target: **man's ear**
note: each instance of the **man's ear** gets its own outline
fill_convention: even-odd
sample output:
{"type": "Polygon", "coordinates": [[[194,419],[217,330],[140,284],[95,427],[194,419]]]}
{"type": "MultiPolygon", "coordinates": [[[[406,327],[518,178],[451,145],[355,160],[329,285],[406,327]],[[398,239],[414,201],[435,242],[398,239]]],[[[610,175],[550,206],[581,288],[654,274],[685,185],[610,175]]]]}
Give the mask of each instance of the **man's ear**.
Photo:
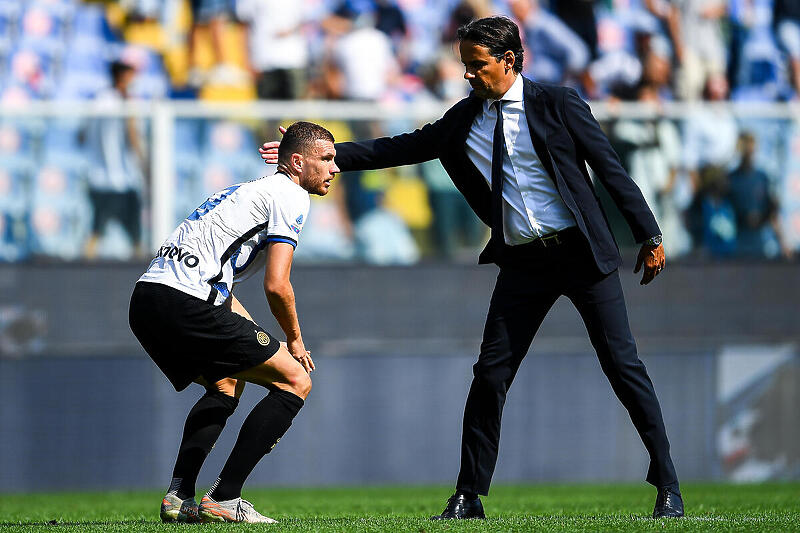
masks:
{"type": "Polygon", "coordinates": [[[301,153],[293,153],[290,159],[290,163],[292,167],[297,173],[301,173],[304,163],[304,159],[301,153]]]}
{"type": "Polygon", "coordinates": [[[512,51],[508,50],[510,51],[506,51],[504,55],[504,59],[506,70],[508,70],[512,69],[516,61],[515,55],[512,51]]]}

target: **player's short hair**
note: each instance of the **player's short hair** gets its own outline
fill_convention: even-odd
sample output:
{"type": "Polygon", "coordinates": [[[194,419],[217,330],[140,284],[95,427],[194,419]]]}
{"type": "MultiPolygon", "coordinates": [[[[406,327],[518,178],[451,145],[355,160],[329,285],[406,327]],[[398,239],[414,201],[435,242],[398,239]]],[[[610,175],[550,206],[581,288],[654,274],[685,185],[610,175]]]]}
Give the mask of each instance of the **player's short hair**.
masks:
{"type": "Polygon", "coordinates": [[[323,140],[335,142],[333,135],[326,128],[314,123],[303,121],[299,121],[292,124],[283,135],[279,146],[278,157],[278,163],[287,163],[293,153],[299,153],[305,156],[309,154],[314,145],[317,140],[323,140]]]}
{"type": "Polygon", "coordinates": [[[493,16],[474,20],[458,28],[456,36],[458,41],[469,40],[478,45],[488,48],[490,54],[499,61],[503,58],[507,51],[512,51],[516,59],[512,69],[518,73],[522,72],[524,55],[518,25],[505,16],[493,16]]]}

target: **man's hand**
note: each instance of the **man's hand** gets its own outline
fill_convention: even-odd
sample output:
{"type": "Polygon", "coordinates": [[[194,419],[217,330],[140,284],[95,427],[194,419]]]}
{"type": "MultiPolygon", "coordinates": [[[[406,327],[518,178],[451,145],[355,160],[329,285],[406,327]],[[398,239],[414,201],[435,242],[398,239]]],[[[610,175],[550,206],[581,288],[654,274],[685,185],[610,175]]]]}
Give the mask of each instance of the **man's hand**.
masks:
{"type": "MultiPolygon", "coordinates": [[[[259,153],[266,164],[278,164],[278,152],[280,141],[269,141],[264,143],[259,149],[259,153]]],[[[282,135],[287,131],[283,126],[279,126],[279,130],[282,135]]]]}
{"type": "Polygon", "coordinates": [[[311,351],[307,351],[301,338],[287,343],[286,347],[289,352],[303,367],[308,373],[312,372],[315,368],[313,361],[310,355],[311,351]]]}
{"type": "Polygon", "coordinates": [[[643,243],[638,255],[636,265],[633,272],[637,274],[644,264],[644,270],[642,279],[640,282],[641,285],[645,285],[651,282],[663,269],[665,265],[665,255],[663,245],[652,246],[643,243]]]}

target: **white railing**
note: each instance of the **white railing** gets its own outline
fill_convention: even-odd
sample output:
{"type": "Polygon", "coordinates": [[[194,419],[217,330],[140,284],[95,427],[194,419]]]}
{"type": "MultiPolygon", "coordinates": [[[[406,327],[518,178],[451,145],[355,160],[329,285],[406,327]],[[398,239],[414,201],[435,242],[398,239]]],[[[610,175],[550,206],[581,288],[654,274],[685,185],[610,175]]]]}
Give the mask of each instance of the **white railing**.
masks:
{"type": "MultiPolygon", "coordinates": [[[[88,101],[40,101],[20,103],[0,103],[0,118],[23,117],[52,118],[136,117],[150,120],[152,125],[151,147],[152,202],[151,243],[160,243],[172,231],[172,208],[175,196],[174,161],[174,121],[180,118],[283,120],[288,118],[316,120],[373,120],[410,119],[420,124],[437,119],[448,109],[448,104],[436,102],[412,103],[374,103],[331,101],[263,101],[236,103],[176,100],[146,101],[132,101],[117,105],[88,101]]],[[[595,102],[590,105],[598,120],[616,118],[647,119],[659,116],[680,119],[690,117],[700,109],[717,108],[742,118],[793,119],[800,122],[800,103],[703,103],[667,102],[657,106],[648,104],[595,102]]]]}

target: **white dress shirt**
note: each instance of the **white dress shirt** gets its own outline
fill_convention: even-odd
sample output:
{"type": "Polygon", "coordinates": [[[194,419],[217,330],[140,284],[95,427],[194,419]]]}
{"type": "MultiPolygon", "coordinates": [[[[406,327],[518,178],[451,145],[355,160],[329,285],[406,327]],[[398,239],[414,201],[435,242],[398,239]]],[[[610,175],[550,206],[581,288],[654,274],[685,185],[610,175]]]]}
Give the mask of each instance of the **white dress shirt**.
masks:
{"type": "MultiPolygon", "coordinates": [[[[503,190],[503,216],[504,242],[509,245],[523,244],[545,235],[576,225],[575,219],[561,198],[552,180],[547,174],[534,149],[525,114],[522,76],[518,74],[515,82],[502,98],[503,124],[505,147],[503,162],[504,181],[503,190]]],[[[497,114],[492,104],[497,100],[486,99],[483,104],[483,109],[473,121],[466,143],[466,154],[491,186],[491,174],[493,137],[497,114]]]]}

